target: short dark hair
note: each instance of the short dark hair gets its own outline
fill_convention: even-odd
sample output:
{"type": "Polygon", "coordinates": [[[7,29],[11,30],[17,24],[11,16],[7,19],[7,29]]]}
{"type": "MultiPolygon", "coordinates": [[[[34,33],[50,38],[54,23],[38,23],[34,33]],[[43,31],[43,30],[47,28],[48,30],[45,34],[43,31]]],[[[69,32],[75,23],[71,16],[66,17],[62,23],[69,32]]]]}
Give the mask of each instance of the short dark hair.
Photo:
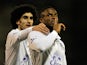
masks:
{"type": "Polygon", "coordinates": [[[49,8],[53,8],[54,9],[58,12],[57,7],[56,7],[53,5],[50,5],[42,7],[39,11],[39,18],[41,18],[45,16],[41,14],[43,11],[49,8]]]}
{"type": "Polygon", "coordinates": [[[11,20],[12,28],[14,29],[18,27],[18,25],[16,23],[24,13],[29,12],[31,12],[33,14],[34,20],[35,22],[37,19],[37,15],[36,8],[32,5],[25,4],[23,5],[17,6],[11,13],[11,20]]]}

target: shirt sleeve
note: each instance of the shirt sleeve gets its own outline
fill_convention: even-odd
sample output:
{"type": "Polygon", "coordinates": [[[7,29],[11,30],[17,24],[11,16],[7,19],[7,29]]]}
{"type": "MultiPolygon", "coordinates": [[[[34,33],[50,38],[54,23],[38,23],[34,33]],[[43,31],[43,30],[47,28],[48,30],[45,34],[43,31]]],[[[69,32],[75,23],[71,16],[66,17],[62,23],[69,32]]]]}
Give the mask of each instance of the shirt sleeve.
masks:
{"type": "Polygon", "coordinates": [[[27,28],[23,30],[20,31],[18,37],[19,40],[23,40],[27,38],[28,34],[31,32],[33,27],[28,27],[30,28],[27,28]]]}
{"type": "Polygon", "coordinates": [[[55,40],[58,34],[54,29],[50,34],[46,35],[43,34],[43,33],[36,31],[34,31],[30,32],[29,37],[28,35],[28,40],[30,44],[35,44],[37,48],[43,51],[44,51],[50,47],[51,47],[55,40]]]}

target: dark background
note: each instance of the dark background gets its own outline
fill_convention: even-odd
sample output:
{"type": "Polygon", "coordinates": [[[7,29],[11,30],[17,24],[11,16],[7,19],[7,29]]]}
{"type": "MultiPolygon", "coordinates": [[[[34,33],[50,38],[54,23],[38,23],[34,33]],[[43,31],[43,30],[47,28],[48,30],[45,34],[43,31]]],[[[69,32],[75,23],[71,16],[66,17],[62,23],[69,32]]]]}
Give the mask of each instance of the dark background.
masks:
{"type": "Polygon", "coordinates": [[[30,4],[31,4],[35,5],[38,9],[39,11],[44,5],[44,7],[48,5],[52,5],[56,7],[57,9],[58,7],[59,13],[60,22],[63,22],[66,26],[66,31],[64,32],[62,31],[60,35],[61,35],[62,39],[64,42],[66,46],[66,50],[67,62],[68,65],[87,65],[87,53],[85,52],[87,52],[86,48],[87,50],[86,44],[87,42],[86,41],[87,25],[87,4],[86,0],[2,0],[2,1],[0,0],[0,65],[4,65],[5,51],[5,47],[6,37],[8,33],[12,28],[11,29],[10,18],[10,13],[15,6],[21,4],[25,3],[30,4]]]}

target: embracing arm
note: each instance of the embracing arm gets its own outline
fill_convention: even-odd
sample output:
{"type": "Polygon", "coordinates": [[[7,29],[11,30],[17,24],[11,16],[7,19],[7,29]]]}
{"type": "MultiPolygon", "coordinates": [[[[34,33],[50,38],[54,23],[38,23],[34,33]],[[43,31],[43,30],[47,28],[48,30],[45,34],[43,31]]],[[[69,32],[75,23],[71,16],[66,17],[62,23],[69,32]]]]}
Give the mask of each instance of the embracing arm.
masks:
{"type": "Polygon", "coordinates": [[[49,29],[47,28],[45,24],[41,23],[38,25],[36,25],[32,27],[27,28],[27,29],[21,31],[19,37],[20,40],[26,39],[28,35],[31,31],[37,31],[41,32],[46,35],[49,33],[49,29]]]}
{"type": "Polygon", "coordinates": [[[21,31],[17,30],[19,29],[13,30],[10,32],[9,33],[7,37],[7,39],[6,43],[10,44],[14,44],[23,40],[27,38],[28,34],[33,30],[39,31],[42,32],[42,33],[47,35],[49,33],[49,29],[48,28],[47,29],[45,25],[41,23],[41,24],[31,27],[27,28],[23,30],[19,30],[21,31]]]}

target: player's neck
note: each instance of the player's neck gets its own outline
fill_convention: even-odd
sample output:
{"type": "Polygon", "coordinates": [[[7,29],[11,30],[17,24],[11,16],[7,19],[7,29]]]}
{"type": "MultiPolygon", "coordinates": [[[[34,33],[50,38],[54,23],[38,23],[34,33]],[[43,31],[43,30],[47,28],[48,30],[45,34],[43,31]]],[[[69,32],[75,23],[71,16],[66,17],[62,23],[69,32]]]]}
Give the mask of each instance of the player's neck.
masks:
{"type": "Polygon", "coordinates": [[[52,32],[53,28],[52,26],[45,25],[48,26],[46,27],[50,29],[50,32],[52,32]]]}

